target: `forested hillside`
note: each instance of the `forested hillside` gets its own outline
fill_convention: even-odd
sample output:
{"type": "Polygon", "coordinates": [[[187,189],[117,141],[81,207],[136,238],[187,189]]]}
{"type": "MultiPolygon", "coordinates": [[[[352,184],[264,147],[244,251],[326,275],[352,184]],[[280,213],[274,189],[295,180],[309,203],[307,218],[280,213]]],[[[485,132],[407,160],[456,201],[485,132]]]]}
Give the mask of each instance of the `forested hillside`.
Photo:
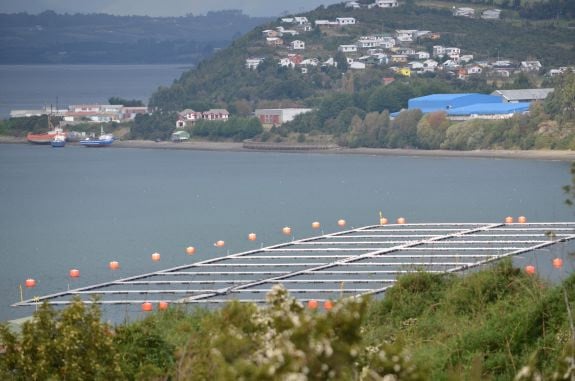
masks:
{"type": "Polygon", "coordinates": [[[212,54],[214,50],[227,46],[230,41],[269,19],[249,17],[240,11],[221,11],[199,16],[189,15],[165,18],[136,16],[115,16],[103,14],[56,14],[50,10],[37,15],[23,13],[15,14],[0,14],[0,64],[25,64],[48,63],[86,64],[137,63],[196,63],[212,54]]]}
{"type": "MultiPolygon", "coordinates": [[[[298,117],[292,122],[264,133],[260,139],[280,142],[297,138],[301,143],[314,134],[328,134],[337,144],[349,146],[467,149],[490,148],[569,148],[575,144],[570,120],[548,112],[554,107],[538,107],[533,118],[523,116],[509,120],[485,122],[479,130],[476,123],[456,123],[437,116],[432,122],[413,111],[392,121],[389,114],[407,108],[407,99],[435,93],[479,92],[488,94],[497,89],[552,87],[571,81],[548,75],[551,71],[562,72],[575,63],[575,29],[570,28],[570,8],[563,2],[556,2],[565,12],[557,18],[532,21],[521,17],[521,11],[529,12],[540,3],[509,6],[497,20],[454,16],[455,3],[405,1],[396,8],[367,7],[364,0],[360,8],[352,8],[343,3],[317,9],[299,16],[308,20],[310,28],[304,29],[285,18],[258,27],[185,74],[171,86],[159,89],[149,101],[152,108],[171,112],[186,109],[204,110],[213,107],[227,108],[232,114],[247,115],[257,108],[311,106],[315,111],[298,117]],[[388,50],[359,48],[361,40],[394,39],[398,42],[388,50]],[[462,60],[453,65],[449,56],[435,56],[438,47],[455,47],[462,60]],[[418,55],[431,57],[438,66],[436,70],[416,70],[429,62],[419,59],[418,55]],[[353,19],[353,24],[339,25],[329,20],[353,19]],[[413,40],[400,40],[399,35],[413,33],[413,40]],[[542,66],[526,70],[523,66],[532,62],[542,66]],[[341,51],[355,45],[351,54],[341,51]],[[478,74],[468,74],[467,69],[476,70],[478,74]]],[[[488,3],[474,2],[478,16],[487,8],[488,3]]]]}

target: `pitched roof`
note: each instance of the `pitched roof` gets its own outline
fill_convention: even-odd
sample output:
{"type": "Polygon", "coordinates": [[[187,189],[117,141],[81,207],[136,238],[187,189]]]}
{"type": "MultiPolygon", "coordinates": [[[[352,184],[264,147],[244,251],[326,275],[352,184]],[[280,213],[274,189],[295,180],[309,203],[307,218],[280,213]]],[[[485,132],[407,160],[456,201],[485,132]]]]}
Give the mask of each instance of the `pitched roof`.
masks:
{"type": "Polygon", "coordinates": [[[525,100],[543,100],[555,89],[551,88],[542,88],[540,89],[529,89],[507,90],[498,90],[494,91],[491,95],[497,95],[503,97],[505,101],[510,102],[525,100]]]}

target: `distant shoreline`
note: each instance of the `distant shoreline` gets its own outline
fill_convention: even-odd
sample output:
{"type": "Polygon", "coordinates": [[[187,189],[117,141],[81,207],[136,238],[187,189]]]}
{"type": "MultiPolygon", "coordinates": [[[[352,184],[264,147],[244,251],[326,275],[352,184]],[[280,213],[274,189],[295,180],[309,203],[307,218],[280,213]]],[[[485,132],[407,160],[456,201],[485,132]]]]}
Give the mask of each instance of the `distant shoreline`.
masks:
{"type": "MultiPolygon", "coordinates": [[[[559,150],[483,150],[463,151],[441,150],[401,149],[371,148],[348,148],[322,145],[318,146],[300,144],[302,145],[266,144],[263,149],[245,148],[243,142],[225,142],[193,141],[176,143],[164,141],[158,142],[143,140],[128,140],[124,141],[116,141],[110,148],[168,149],[177,150],[228,151],[233,152],[284,152],[326,154],[363,155],[384,156],[438,157],[483,158],[517,159],[571,161],[575,161],[575,151],[559,150]]],[[[23,144],[27,143],[25,138],[20,138],[0,136],[0,144],[23,144]]]]}

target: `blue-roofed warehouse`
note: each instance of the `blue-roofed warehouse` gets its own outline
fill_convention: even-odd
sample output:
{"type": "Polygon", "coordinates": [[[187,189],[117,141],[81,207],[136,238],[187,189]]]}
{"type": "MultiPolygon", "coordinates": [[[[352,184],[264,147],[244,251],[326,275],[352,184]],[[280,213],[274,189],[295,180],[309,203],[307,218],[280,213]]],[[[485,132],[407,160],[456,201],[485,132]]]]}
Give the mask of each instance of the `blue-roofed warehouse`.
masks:
{"type": "MultiPolygon", "coordinates": [[[[427,113],[439,111],[444,111],[450,119],[457,119],[462,120],[470,118],[493,118],[498,119],[511,117],[513,114],[527,112],[530,106],[530,102],[510,103],[505,103],[503,98],[498,95],[490,95],[475,93],[462,93],[458,94],[434,94],[417,98],[413,98],[408,101],[408,109],[420,109],[423,113],[427,113]]],[[[391,116],[396,116],[400,113],[395,113],[391,116]]]]}
{"type": "Polygon", "coordinates": [[[434,94],[417,98],[413,98],[408,101],[408,109],[420,109],[423,113],[427,113],[437,111],[447,111],[451,109],[477,104],[484,104],[503,103],[503,100],[501,96],[489,95],[474,93],[461,93],[459,94],[434,94]]]}

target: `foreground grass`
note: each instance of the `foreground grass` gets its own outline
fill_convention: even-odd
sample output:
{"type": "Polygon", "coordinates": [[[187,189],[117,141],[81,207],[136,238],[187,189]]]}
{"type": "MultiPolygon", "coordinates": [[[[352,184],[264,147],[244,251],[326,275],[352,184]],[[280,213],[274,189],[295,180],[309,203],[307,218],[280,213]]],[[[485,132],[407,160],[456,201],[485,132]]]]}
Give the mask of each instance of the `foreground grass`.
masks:
{"type": "Polygon", "coordinates": [[[25,326],[20,337],[0,328],[0,339],[4,346],[4,353],[0,355],[0,376],[4,379],[41,379],[70,380],[81,379],[176,380],[228,379],[263,380],[384,380],[573,380],[575,376],[574,334],[568,308],[575,302],[575,274],[554,288],[512,267],[510,260],[486,270],[463,277],[418,273],[403,277],[380,301],[349,299],[336,302],[330,311],[309,310],[291,298],[283,288],[275,287],[268,296],[268,305],[262,309],[250,304],[231,303],[220,309],[211,311],[198,309],[188,312],[177,308],[155,313],[140,321],[112,327],[100,322],[98,309],[78,303],[58,314],[47,305],[40,309],[33,322],[25,326]]]}

